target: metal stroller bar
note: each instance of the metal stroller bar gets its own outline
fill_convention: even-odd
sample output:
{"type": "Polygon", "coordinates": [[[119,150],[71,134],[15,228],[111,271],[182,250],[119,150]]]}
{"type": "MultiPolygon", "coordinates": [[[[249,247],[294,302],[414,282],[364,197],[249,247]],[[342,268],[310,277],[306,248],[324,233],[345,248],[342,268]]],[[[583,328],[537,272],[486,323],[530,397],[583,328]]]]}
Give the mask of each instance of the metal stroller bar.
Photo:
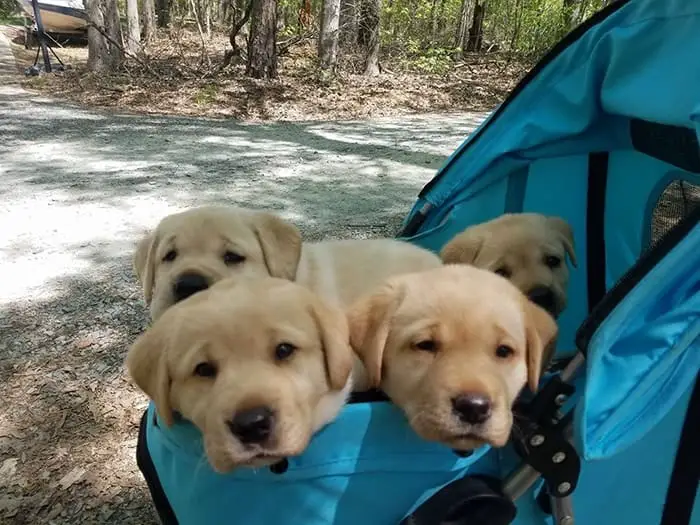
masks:
{"type": "MultiPolygon", "coordinates": [[[[529,463],[525,463],[508,477],[504,483],[503,490],[505,495],[509,497],[515,502],[543,477],[543,474],[529,463]]],[[[557,497],[550,489],[550,499],[553,516],[557,525],[574,525],[574,519],[572,503],[570,494],[573,488],[571,482],[565,481],[556,487],[556,492],[565,495],[557,497]]],[[[559,380],[564,383],[568,383],[584,365],[585,357],[581,352],[577,352],[559,376],[559,380]]],[[[529,446],[535,449],[543,444],[546,439],[545,434],[536,432],[525,436],[529,446]]],[[[570,445],[573,433],[573,427],[571,418],[557,418],[558,423],[568,419],[562,430],[564,438],[570,445]]],[[[565,458],[565,452],[557,452],[549,459],[556,464],[561,463],[565,458]]],[[[529,460],[529,454],[525,454],[524,460],[529,460]]],[[[559,399],[561,405],[562,398],[559,399]]]]}

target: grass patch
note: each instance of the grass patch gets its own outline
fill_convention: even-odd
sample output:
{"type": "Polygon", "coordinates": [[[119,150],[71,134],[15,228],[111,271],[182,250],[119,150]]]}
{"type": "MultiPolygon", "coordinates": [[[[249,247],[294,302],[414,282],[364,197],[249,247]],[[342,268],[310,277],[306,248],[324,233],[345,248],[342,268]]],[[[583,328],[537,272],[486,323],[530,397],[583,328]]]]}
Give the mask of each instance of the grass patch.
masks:
{"type": "Polygon", "coordinates": [[[199,105],[210,105],[216,102],[217,98],[219,94],[219,85],[212,83],[204,85],[200,88],[193,98],[195,103],[199,105]]]}

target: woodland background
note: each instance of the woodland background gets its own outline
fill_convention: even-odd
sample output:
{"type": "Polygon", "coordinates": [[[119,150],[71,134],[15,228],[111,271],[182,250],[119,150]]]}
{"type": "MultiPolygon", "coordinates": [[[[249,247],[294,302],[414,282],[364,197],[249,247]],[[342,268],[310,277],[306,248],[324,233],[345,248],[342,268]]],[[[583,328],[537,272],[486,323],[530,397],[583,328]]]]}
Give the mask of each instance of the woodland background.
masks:
{"type": "MultiPolygon", "coordinates": [[[[531,65],[573,28],[607,4],[611,0],[85,0],[90,20],[86,43],[64,42],[56,53],[74,67],[62,75],[30,79],[31,86],[93,105],[121,106],[139,111],[215,115],[257,119],[352,118],[400,112],[490,109],[499,102],[531,65]]],[[[13,0],[0,0],[0,18],[17,11],[13,0]]],[[[16,54],[29,64],[35,51],[16,46],[16,54]]],[[[19,45],[21,38],[17,32],[14,41],[19,45]]]]}

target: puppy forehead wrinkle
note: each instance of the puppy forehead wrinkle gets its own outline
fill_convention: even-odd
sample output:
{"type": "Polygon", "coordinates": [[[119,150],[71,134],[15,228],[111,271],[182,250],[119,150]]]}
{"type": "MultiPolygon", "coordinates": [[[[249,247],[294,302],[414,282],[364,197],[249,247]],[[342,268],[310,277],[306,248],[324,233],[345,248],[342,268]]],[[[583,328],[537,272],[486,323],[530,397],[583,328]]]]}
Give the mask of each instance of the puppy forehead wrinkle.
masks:
{"type": "Polygon", "coordinates": [[[165,245],[170,244],[174,244],[177,238],[177,234],[171,234],[166,236],[165,236],[161,242],[161,244],[165,245]]]}
{"type": "Polygon", "coordinates": [[[470,338],[476,333],[497,327],[501,330],[502,336],[509,335],[519,341],[524,339],[524,316],[521,293],[505,279],[484,270],[466,272],[458,269],[453,272],[454,279],[432,283],[432,293],[420,293],[425,289],[417,287],[410,292],[413,296],[404,302],[396,313],[395,322],[407,328],[406,333],[414,334],[432,330],[439,337],[470,338]]]}
{"type": "Polygon", "coordinates": [[[269,338],[272,344],[288,343],[303,347],[311,345],[314,341],[310,339],[308,331],[301,329],[295,324],[287,323],[272,327],[268,330],[269,338]]]}
{"type": "Polygon", "coordinates": [[[179,370],[180,375],[187,376],[191,374],[197,364],[214,360],[216,356],[212,355],[211,348],[209,342],[205,340],[196,340],[188,345],[184,340],[179,343],[182,347],[181,353],[174,361],[171,365],[172,369],[179,370]]]}
{"type": "Polygon", "coordinates": [[[308,303],[304,289],[298,289],[291,283],[265,279],[266,282],[248,282],[244,284],[233,284],[229,281],[221,281],[206,291],[200,293],[170,308],[171,326],[177,326],[183,338],[199,339],[214,341],[235,341],[242,345],[245,340],[259,345],[263,337],[266,341],[283,336],[295,339],[302,342],[309,338],[307,334],[316,332],[313,319],[307,308],[308,303]]]}
{"type": "Polygon", "coordinates": [[[229,248],[235,251],[241,249],[238,242],[237,242],[229,236],[223,233],[219,233],[219,240],[224,247],[229,248]]]}

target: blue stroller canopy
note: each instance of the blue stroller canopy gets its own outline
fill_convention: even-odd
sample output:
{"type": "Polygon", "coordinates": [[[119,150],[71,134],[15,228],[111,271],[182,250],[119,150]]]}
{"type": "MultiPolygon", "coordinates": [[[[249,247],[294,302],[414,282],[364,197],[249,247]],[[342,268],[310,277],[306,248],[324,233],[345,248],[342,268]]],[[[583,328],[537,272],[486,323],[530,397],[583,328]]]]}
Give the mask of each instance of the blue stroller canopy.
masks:
{"type": "Polygon", "coordinates": [[[464,229],[506,213],[535,212],[562,217],[573,227],[580,264],[571,274],[569,305],[561,317],[557,357],[563,368],[552,367],[536,397],[518,403],[523,419],[509,446],[499,450],[483,447],[466,458],[417,438],[395,406],[383,399],[357,399],[313,439],[306,453],[267,470],[215,474],[202,457],[200,433],[185,420],[166,428],[151,405],[142,419],[136,456],[164,524],[369,524],[572,525],[700,525],[698,497],[700,419],[700,161],[700,0],[619,0],[566,36],[521,82],[502,105],[465,141],[421,192],[399,237],[435,251],[464,229]]]}

